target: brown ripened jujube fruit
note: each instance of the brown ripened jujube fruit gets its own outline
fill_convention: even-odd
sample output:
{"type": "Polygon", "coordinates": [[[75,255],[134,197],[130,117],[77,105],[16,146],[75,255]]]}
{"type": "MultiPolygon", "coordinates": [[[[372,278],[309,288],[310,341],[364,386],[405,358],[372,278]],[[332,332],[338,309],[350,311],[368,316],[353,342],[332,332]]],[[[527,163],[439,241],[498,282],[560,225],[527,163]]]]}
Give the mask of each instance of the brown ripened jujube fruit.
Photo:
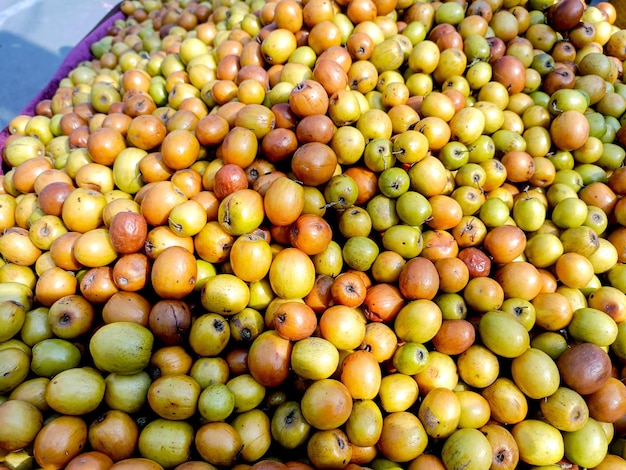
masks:
{"type": "Polygon", "coordinates": [[[44,187],[39,194],[38,201],[40,207],[46,214],[60,216],[62,212],[63,203],[65,199],[74,188],[73,186],[65,182],[53,182],[44,187]]]}
{"type": "Polygon", "coordinates": [[[585,9],[583,2],[579,0],[563,0],[555,3],[549,9],[548,7],[546,18],[549,24],[557,31],[567,31],[569,30],[578,24],[582,17],[585,9]]]}
{"type": "Polygon", "coordinates": [[[185,337],[191,325],[191,311],[187,303],[181,300],[161,300],[154,304],[149,315],[149,326],[154,335],[168,345],[179,344],[185,337]]]}
{"type": "Polygon", "coordinates": [[[143,248],[147,237],[148,225],[143,215],[133,212],[127,211],[116,214],[113,218],[109,227],[109,234],[112,243],[116,251],[121,254],[128,254],[138,252],[143,248]]]}
{"type": "Polygon", "coordinates": [[[591,394],[597,391],[604,385],[611,375],[612,367],[611,360],[608,354],[600,347],[592,343],[581,343],[571,347],[562,354],[557,360],[557,364],[562,380],[570,387],[579,393],[583,395],[591,394]]]}

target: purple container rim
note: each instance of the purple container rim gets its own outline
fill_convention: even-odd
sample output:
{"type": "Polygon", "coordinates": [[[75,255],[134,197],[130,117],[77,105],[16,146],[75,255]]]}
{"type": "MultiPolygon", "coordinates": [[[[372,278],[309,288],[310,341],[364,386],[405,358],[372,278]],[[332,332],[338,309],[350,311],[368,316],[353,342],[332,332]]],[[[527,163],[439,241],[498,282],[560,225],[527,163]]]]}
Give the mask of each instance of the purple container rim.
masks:
{"type": "MultiPolygon", "coordinates": [[[[58,88],[60,81],[68,75],[70,71],[82,62],[94,59],[90,49],[92,44],[106,36],[108,30],[116,21],[126,18],[120,8],[121,1],[106,15],[98,23],[66,56],[50,80],[29,102],[21,111],[20,115],[34,116],[36,107],[41,100],[50,99],[54,94],[58,88]]],[[[8,126],[0,131],[0,154],[4,149],[5,143],[10,134],[8,126]]],[[[7,169],[5,163],[0,170],[0,176],[7,169]]]]}

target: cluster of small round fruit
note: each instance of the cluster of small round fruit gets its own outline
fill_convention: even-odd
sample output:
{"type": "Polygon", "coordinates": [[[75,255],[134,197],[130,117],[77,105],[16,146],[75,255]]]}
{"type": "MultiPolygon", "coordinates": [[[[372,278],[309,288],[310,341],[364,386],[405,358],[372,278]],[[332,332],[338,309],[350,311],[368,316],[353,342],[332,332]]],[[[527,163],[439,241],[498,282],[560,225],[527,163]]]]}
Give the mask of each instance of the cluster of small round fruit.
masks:
{"type": "Polygon", "coordinates": [[[607,1],[590,6],[579,0],[126,0],[119,5],[123,14],[91,48],[93,59],[76,65],[48,99],[38,102],[34,116],[18,115],[11,121],[1,157],[5,166],[0,197],[0,468],[153,470],[387,468],[455,470],[586,468],[626,469],[626,199],[626,83],[626,31],[616,26],[617,10],[607,1]]]}

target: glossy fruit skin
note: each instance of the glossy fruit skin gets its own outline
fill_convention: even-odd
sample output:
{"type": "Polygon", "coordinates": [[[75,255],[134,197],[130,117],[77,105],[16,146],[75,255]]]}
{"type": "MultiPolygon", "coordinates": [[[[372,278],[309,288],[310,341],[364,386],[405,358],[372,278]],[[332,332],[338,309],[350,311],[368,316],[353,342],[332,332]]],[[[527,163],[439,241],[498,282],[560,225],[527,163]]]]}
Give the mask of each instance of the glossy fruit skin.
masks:
{"type": "Polygon", "coordinates": [[[16,451],[32,443],[43,426],[43,417],[40,410],[33,404],[20,400],[12,400],[7,402],[0,409],[0,418],[5,424],[6,430],[2,432],[2,437],[0,441],[2,444],[2,449],[8,452],[16,451]]]}
{"type": "Polygon", "coordinates": [[[479,333],[484,342],[492,351],[500,356],[507,357],[516,357],[524,353],[529,346],[530,340],[525,328],[518,320],[517,317],[504,315],[494,312],[487,312],[481,319],[479,325],[479,333]],[[508,339],[506,340],[496,332],[502,332],[506,330],[508,339]],[[500,344],[498,344],[500,340],[505,340],[500,344]],[[501,322],[500,326],[495,326],[501,322]]]}
{"type": "Polygon", "coordinates": [[[584,9],[577,3],[573,1],[569,1],[558,5],[554,5],[548,9],[548,20],[554,29],[558,31],[569,30],[579,22],[582,17],[584,9]]]}
{"type": "Polygon", "coordinates": [[[524,420],[528,411],[528,401],[526,397],[516,384],[510,379],[503,377],[499,377],[490,385],[485,388],[481,393],[488,401],[492,410],[492,415],[497,421],[502,422],[518,423],[524,420]]]}
{"type": "Polygon", "coordinates": [[[150,406],[160,417],[171,420],[184,420],[189,418],[195,413],[198,397],[200,394],[200,388],[196,381],[191,377],[184,375],[163,375],[153,382],[148,391],[147,399],[150,406]]]}
{"type": "Polygon", "coordinates": [[[88,427],[84,420],[80,417],[70,416],[60,416],[45,425],[37,436],[33,445],[35,459],[42,467],[59,469],[64,468],[66,464],[78,454],[87,442],[88,427]]]}
{"type": "Polygon", "coordinates": [[[290,341],[280,337],[275,331],[269,330],[256,337],[251,347],[248,358],[248,366],[251,374],[262,386],[278,386],[286,379],[289,371],[290,358],[292,347],[290,341]],[[272,357],[271,361],[266,360],[267,357],[272,357]]]}
{"type": "Polygon", "coordinates": [[[191,446],[193,441],[193,428],[189,423],[182,421],[170,421],[162,419],[157,419],[152,421],[143,428],[138,440],[138,450],[141,455],[153,461],[168,467],[175,465],[181,464],[188,460],[191,446]],[[164,442],[173,442],[177,443],[167,452],[163,452],[162,447],[164,442]]]}
{"type": "Polygon", "coordinates": [[[60,413],[70,415],[83,415],[95,410],[97,408],[104,397],[105,383],[104,379],[98,371],[90,367],[82,368],[78,367],[65,370],[56,375],[54,379],[47,385],[45,393],[46,400],[50,405],[51,408],[60,413]],[[80,400],[72,399],[74,394],[72,390],[76,383],[82,383],[84,387],[86,399],[80,400]]]}
{"type": "Polygon", "coordinates": [[[352,397],[358,399],[372,399],[377,395],[382,377],[382,373],[376,358],[371,352],[363,350],[357,350],[345,357],[342,362],[340,380],[348,389],[352,397]],[[363,378],[368,379],[363,382],[363,378]]]}
{"type": "Polygon", "coordinates": [[[111,410],[100,416],[89,425],[88,438],[90,446],[96,450],[105,454],[115,461],[130,458],[136,449],[137,441],[139,434],[139,430],[137,425],[128,414],[119,410],[111,410]]]}
{"type": "Polygon", "coordinates": [[[433,299],[439,288],[439,275],[433,263],[426,258],[416,257],[406,263],[402,269],[400,274],[399,283],[400,289],[406,299],[425,299],[429,300],[433,299]]]}
{"type": "Polygon", "coordinates": [[[447,467],[452,467],[460,465],[472,465],[472,468],[481,468],[485,465],[489,465],[491,461],[491,455],[490,446],[488,440],[480,431],[470,428],[456,430],[446,441],[442,450],[442,460],[447,467]]]}
{"type": "Polygon", "coordinates": [[[559,383],[559,376],[556,364],[547,353],[532,347],[526,350],[523,354],[514,359],[511,367],[513,376],[516,383],[525,394],[530,397],[544,397],[552,395],[558,389],[559,383]],[[522,370],[525,368],[525,364],[530,367],[535,366],[540,373],[534,374],[532,378],[528,377],[522,370]]]}
{"type": "Polygon", "coordinates": [[[69,462],[66,468],[70,470],[86,469],[103,470],[110,468],[114,463],[112,459],[105,454],[95,451],[88,451],[90,452],[85,452],[77,456],[69,462]]]}
{"type": "Polygon", "coordinates": [[[425,428],[428,435],[435,438],[443,438],[448,437],[456,430],[460,418],[461,406],[457,396],[449,390],[444,388],[435,388],[426,395],[420,405],[418,416],[425,428]]]}
{"type": "Polygon", "coordinates": [[[223,229],[230,234],[236,236],[251,232],[260,226],[261,220],[264,214],[263,207],[263,200],[259,194],[249,188],[245,188],[236,191],[226,196],[220,203],[218,210],[218,220],[223,229]]]}
{"type": "Polygon", "coordinates": [[[330,307],[324,311],[319,321],[319,330],[322,337],[330,342],[340,350],[348,350],[353,349],[362,343],[366,333],[366,318],[361,310],[340,305],[336,305],[330,307]]]}
{"type": "Polygon", "coordinates": [[[537,420],[530,419],[517,424],[511,431],[518,444],[520,452],[520,460],[535,465],[550,465],[559,461],[564,456],[564,447],[562,435],[554,428],[548,424],[537,420]],[[544,447],[542,451],[537,452],[537,448],[533,446],[533,442],[537,442],[538,439],[543,441],[548,445],[544,447]]]}
{"type": "Polygon", "coordinates": [[[337,428],[337,423],[345,423],[349,417],[353,406],[351,397],[348,389],[339,381],[329,378],[314,382],[313,386],[307,389],[301,401],[302,411],[304,418],[315,427],[322,430],[329,430],[337,428]]]}
{"type": "Polygon", "coordinates": [[[352,450],[351,446],[347,445],[347,438],[344,432],[340,429],[331,429],[329,430],[321,430],[313,433],[307,444],[307,455],[313,464],[320,467],[327,466],[343,465],[351,459],[352,454],[352,450]]]}
{"type": "Polygon", "coordinates": [[[301,185],[286,177],[280,177],[271,184],[263,199],[264,209],[267,216],[274,225],[284,226],[289,225],[295,221],[300,215],[304,206],[304,192],[301,185]]]}
{"type": "Polygon", "coordinates": [[[555,393],[542,402],[541,407],[542,411],[548,422],[557,428],[563,431],[573,431],[581,428],[589,417],[589,409],[583,397],[568,387],[559,387],[555,393]]]}
{"type": "Polygon", "coordinates": [[[339,353],[334,345],[329,341],[323,338],[312,336],[297,341],[294,343],[290,360],[292,370],[301,377],[305,379],[314,380],[329,378],[336,372],[340,362],[340,358],[339,353]]]}
{"type": "Polygon", "coordinates": [[[580,343],[562,354],[557,361],[562,378],[573,389],[582,394],[589,394],[599,390],[608,379],[610,374],[610,360],[607,354],[598,346],[591,343],[580,343]],[[584,380],[579,372],[582,370],[589,370],[584,380]],[[572,367],[578,371],[573,373],[572,367]],[[593,376],[594,378],[590,381],[587,379],[593,376]]]}
{"type": "Polygon", "coordinates": [[[148,365],[154,339],[153,335],[147,328],[132,322],[114,322],[99,329],[98,334],[92,336],[89,347],[96,365],[102,370],[109,372],[117,372],[125,374],[131,374],[139,372],[148,365]],[[124,348],[119,349],[112,355],[110,349],[120,338],[124,339],[124,348]]]}
{"type": "Polygon", "coordinates": [[[154,262],[151,271],[151,278],[152,284],[161,298],[168,299],[179,299],[183,298],[192,292],[195,285],[197,273],[197,265],[192,253],[181,247],[172,246],[165,249],[157,258],[154,262]],[[171,266],[177,266],[176,270],[172,270],[171,266]]]}
{"type": "Polygon", "coordinates": [[[382,432],[378,445],[379,448],[385,457],[398,461],[408,461],[416,457],[422,453],[427,443],[428,438],[420,421],[415,415],[405,411],[399,411],[388,415],[384,418],[382,432]],[[392,445],[395,441],[396,446],[392,445]]]}
{"type": "Polygon", "coordinates": [[[613,422],[614,418],[621,413],[620,409],[623,402],[618,397],[624,394],[623,383],[614,377],[610,377],[604,385],[598,390],[587,397],[587,403],[590,408],[590,414],[595,420],[606,422],[613,422]]]}

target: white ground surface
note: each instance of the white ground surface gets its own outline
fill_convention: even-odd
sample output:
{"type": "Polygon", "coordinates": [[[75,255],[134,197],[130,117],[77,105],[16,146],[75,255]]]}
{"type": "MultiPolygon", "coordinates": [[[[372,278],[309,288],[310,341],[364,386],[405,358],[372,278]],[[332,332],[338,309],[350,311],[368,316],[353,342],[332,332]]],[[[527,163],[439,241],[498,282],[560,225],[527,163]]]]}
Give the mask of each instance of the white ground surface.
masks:
{"type": "Polygon", "coordinates": [[[0,129],[4,128],[49,81],[69,51],[117,4],[117,0],[0,0],[0,129]]]}

